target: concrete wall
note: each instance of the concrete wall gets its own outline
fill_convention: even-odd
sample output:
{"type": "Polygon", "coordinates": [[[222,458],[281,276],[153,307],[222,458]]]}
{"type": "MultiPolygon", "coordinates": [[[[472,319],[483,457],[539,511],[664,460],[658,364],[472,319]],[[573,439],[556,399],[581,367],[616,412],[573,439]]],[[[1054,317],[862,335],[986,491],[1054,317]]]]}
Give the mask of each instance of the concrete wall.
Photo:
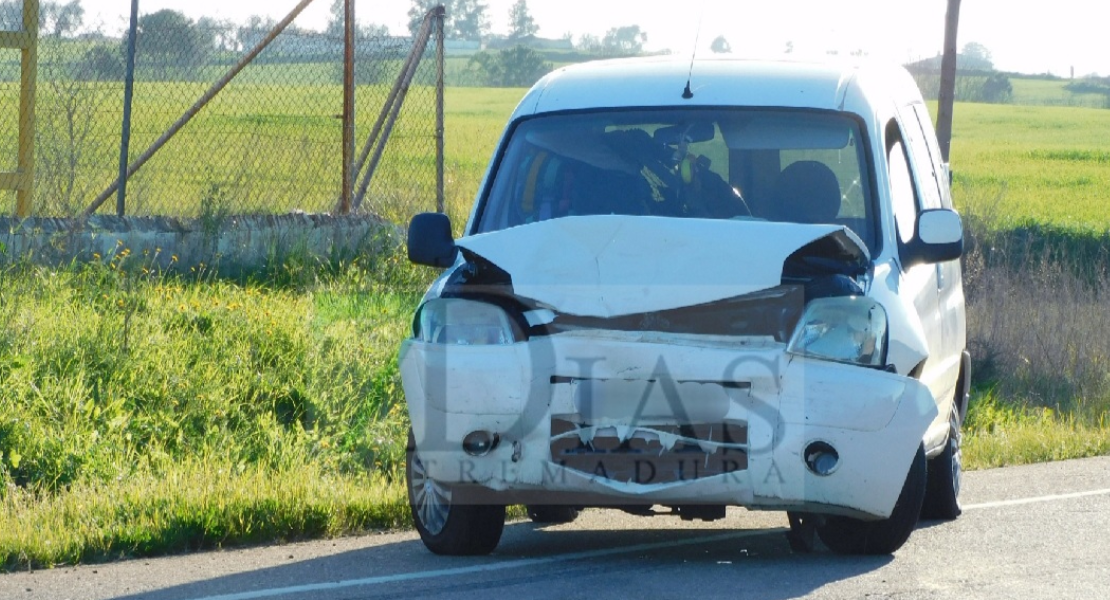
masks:
{"type": "Polygon", "coordinates": [[[78,219],[42,218],[19,219],[0,217],[0,262],[28,259],[38,263],[57,264],[108,258],[125,249],[130,251],[129,263],[169,270],[186,271],[202,263],[229,277],[259,271],[281,264],[289,256],[327,261],[352,257],[362,252],[372,252],[398,243],[404,236],[398,227],[369,216],[337,217],[326,215],[290,214],[265,216],[229,216],[218,219],[182,219],[167,217],[130,217],[94,216],[84,221],[78,219]]]}

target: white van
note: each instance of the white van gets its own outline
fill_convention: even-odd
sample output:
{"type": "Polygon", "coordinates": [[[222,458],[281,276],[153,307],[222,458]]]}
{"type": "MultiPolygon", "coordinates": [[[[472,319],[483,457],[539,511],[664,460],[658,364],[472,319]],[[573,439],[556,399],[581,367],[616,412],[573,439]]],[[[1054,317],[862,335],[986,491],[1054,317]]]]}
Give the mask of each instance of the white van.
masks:
{"type": "Polygon", "coordinates": [[[923,515],[949,519],[959,515],[961,417],[967,406],[969,371],[961,274],[962,229],[925,104],[910,75],[897,66],[657,57],[596,62],[559,69],[535,84],[511,117],[461,238],[454,240],[446,215],[419,214],[409,226],[409,259],[445,269],[416,310],[412,335],[401,347],[400,366],[412,424],[407,471],[414,523],[428,549],[441,554],[490,553],[499,541],[508,504],[524,504],[537,522],[569,521],[584,507],[611,507],[646,515],[664,512],[690,519],[720,519],[729,505],[789,512],[793,547],[812,550],[815,536],[836,553],[887,554],[900,548],[923,515]]]}

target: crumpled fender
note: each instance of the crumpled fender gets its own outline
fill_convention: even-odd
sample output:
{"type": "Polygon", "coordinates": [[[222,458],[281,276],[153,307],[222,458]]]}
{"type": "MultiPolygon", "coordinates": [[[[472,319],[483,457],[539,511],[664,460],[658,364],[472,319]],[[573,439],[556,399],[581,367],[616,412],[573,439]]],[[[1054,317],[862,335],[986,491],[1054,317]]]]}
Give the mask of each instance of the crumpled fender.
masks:
{"type": "Polygon", "coordinates": [[[912,295],[898,293],[900,283],[898,274],[891,267],[888,262],[876,265],[873,283],[867,295],[881,304],[887,312],[890,326],[888,344],[888,364],[893,364],[898,373],[906,374],[929,356],[928,344],[923,325],[913,303],[912,295]]]}
{"type": "Polygon", "coordinates": [[[900,492],[910,465],[928,427],[937,415],[937,407],[928,388],[915,379],[882,371],[795,357],[783,372],[777,413],[780,418],[774,430],[769,432],[753,428],[752,447],[749,464],[758,504],[788,507],[795,503],[804,503],[807,510],[817,510],[822,505],[834,507],[827,512],[844,513],[845,509],[883,518],[889,516],[900,492]],[[841,456],[838,467],[831,475],[820,477],[806,469],[803,453],[806,446],[816,441],[829,442],[841,456]],[[760,444],[774,448],[771,452],[760,452],[760,444]]]}

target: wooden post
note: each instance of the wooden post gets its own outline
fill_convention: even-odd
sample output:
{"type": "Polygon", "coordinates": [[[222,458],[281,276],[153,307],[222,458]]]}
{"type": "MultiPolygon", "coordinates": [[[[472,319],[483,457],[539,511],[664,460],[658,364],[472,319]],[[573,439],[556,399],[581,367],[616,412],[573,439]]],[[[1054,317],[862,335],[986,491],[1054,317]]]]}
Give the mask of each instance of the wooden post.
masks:
{"type": "Polygon", "coordinates": [[[39,4],[39,0],[23,0],[22,30],[0,32],[0,48],[20,49],[21,53],[21,88],[19,108],[17,162],[17,167],[14,173],[0,173],[0,189],[16,189],[16,217],[25,218],[30,215],[34,189],[34,137],[39,4]]]}
{"type": "Polygon", "coordinates": [[[956,74],[957,44],[957,34],[960,4],[960,0],[948,0],[948,5],[946,17],[944,49],[941,70],[941,78],[938,103],[937,128],[938,141],[944,162],[948,164],[949,160],[952,132],[952,128],[956,74]]]}

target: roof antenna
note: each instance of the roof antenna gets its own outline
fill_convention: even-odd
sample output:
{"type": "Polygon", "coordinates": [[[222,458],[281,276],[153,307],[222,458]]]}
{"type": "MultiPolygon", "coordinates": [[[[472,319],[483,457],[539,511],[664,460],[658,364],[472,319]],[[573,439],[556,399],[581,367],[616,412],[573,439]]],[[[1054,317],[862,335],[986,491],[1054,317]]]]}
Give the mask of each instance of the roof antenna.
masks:
{"type": "Polygon", "coordinates": [[[697,46],[699,39],[705,12],[706,3],[703,0],[702,8],[700,12],[698,26],[695,36],[694,46],[691,53],[691,58],[687,81],[681,97],[684,99],[690,99],[694,96],[691,88],[692,72],[696,56],[697,46]]]}

